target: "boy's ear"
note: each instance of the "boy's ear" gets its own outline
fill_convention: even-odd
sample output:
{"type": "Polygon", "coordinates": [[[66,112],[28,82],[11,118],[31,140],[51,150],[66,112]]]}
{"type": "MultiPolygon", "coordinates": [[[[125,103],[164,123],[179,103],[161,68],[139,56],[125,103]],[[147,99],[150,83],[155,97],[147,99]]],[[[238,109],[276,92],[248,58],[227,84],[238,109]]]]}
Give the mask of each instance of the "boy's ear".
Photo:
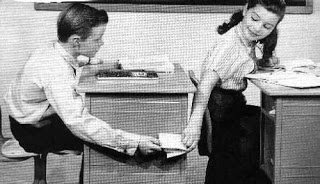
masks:
{"type": "Polygon", "coordinates": [[[73,35],[71,35],[68,40],[69,43],[74,47],[79,47],[80,45],[79,41],[80,43],[80,36],[79,36],[75,34],[73,35]]]}
{"type": "Polygon", "coordinates": [[[242,12],[244,17],[246,15],[248,8],[248,4],[247,2],[243,8],[243,11],[242,12]]]}

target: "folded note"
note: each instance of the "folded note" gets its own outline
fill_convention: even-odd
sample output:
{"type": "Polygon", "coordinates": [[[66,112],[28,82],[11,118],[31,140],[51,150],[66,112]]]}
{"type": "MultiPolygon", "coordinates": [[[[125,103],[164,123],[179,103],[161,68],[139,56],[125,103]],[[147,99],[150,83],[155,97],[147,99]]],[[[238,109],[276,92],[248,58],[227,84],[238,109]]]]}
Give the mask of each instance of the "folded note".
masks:
{"type": "Polygon", "coordinates": [[[169,158],[185,154],[187,149],[185,145],[181,142],[181,134],[164,133],[160,133],[158,134],[161,146],[166,153],[167,153],[167,158],[169,158]]]}

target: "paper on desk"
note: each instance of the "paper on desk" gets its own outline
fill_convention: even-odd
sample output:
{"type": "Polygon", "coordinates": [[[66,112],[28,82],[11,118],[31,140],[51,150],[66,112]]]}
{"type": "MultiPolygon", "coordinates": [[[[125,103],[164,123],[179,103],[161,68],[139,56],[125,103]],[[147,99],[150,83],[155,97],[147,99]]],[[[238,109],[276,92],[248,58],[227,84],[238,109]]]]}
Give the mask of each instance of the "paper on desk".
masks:
{"type": "Polygon", "coordinates": [[[245,76],[248,78],[253,79],[264,80],[264,81],[280,85],[289,87],[302,88],[307,88],[316,87],[320,86],[320,77],[318,77],[312,74],[289,71],[279,71],[277,72],[260,73],[254,74],[249,74],[245,76]]]}
{"type": "Polygon", "coordinates": [[[142,69],[147,70],[159,72],[171,73],[174,72],[174,64],[169,61],[169,57],[166,55],[154,55],[145,57],[137,58],[125,58],[119,59],[119,64],[121,64],[122,68],[128,70],[142,69]]]}
{"type": "Polygon", "coordinates": [[[286,60],[282,61],[281,59],[280,64],[282,66],[284,66],[287,71],[291,71],[295,68],[298,67],[311,65],[315,65],[315,64],[311,59],[301,58],[300,59],[286,60]]]}
{"type": "Polygon", "coordinates": [[[161,146],[167,154],[167,158],[169,158],[185,154],[187,149],[183,143],[181,141],[181,134],[163,133],[159,133],[158,135],[161,146]]]}

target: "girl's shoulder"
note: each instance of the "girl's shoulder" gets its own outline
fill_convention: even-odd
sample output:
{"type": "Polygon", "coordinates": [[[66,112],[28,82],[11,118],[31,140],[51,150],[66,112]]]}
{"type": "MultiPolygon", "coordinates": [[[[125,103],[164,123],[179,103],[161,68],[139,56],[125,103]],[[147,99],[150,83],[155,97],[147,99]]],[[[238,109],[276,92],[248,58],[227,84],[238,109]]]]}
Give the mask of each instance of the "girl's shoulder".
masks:
{"type": "Polygon", "coordinates": [[[234,32],[232,29],[230,30],[224,34],[221,35],[217,33],[214,37],[213,42],[212,40],[212,45],[210,48],[211,52],[213,51],[218,52],[231,51],[235,51],[239,49],[239,45],[234,33],[234,32]]]}

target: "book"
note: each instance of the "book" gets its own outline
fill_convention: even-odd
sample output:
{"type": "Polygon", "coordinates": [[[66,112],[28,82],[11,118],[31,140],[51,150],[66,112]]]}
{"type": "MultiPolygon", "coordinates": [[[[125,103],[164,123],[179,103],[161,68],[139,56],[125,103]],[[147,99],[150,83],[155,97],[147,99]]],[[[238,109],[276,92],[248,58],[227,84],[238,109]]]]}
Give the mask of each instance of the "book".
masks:
{"type": "Polygon", "coordinates": [[[158,78],[159,78],[157,73],[153,71],[137,70],[132,70],[114,69],[106,69],[108,70],[103,70],[98,72],[96,75],[98,82],[102,81],[105,82],[122,82],[120,81],[127,82],[148,82],[152,81],[157,82],[158,78]]]}
{"type": "Polygon", "coordinates": [[[167,158],[170,158],[186,154],[187,150],[186,146],[181,142],[181,134],[165,133],[159,133],[158,135],[160,143],[162,148],[166,153],[167,154],[167,158]]]}
{"type": "Polygon", "coordinates": [[[123,58],[118,60],[118,62],[122,69],[127,70],[138,70],[140,69],[148,71],[153,71],[163,73],[173,73],[174,71],[174,67],[173,63],[170,62],[168,56],[166,55],[151,55],[153,56],[149,56],[138,58],[123,58]]]}

